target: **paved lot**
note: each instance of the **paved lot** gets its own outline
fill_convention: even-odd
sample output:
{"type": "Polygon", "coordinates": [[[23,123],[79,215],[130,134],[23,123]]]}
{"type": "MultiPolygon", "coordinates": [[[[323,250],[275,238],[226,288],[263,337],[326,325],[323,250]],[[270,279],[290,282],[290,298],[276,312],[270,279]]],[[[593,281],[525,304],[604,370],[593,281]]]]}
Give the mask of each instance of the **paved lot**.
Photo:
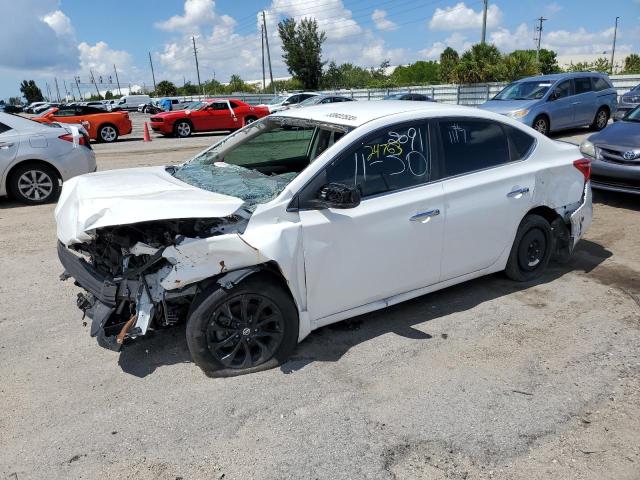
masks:
{"type": "MultiPolygon", "coordinates": [[[[640,203],[634,197],[596,194],[594,224],[568,264],[554,265],[539,282],[517,285],[498,275],[486,277],[315,332],[300,345],[293,359],[280,369],[228,379],[207,379],[189,360],[183,328],[159,332],[132,345],[119,354],[98,348],[75,306],[76,286],[57,280],[61,269],[56,257],[53,206],[26,207],[0,198],[0,479],[254,479],[477,479],[639,479],[640,468],[640,203]]],[[[185,140],[157,138],[150,144],[132,140],[96,147],[99,169],[179,162],[216,140],[214,135],[201,135],[185,140]]]]}

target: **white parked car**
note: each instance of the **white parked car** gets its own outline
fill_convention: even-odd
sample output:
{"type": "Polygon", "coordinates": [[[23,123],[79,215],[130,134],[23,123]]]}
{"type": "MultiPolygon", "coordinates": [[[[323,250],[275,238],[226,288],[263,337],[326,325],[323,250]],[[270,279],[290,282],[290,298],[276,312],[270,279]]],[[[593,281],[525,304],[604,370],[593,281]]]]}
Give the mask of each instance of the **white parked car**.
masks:
{"type": "Polygon", "coordinates": [[[283,94],[272,98],[270,102],[259,106],[266,107],[268,108],[270,113],[286,110],[312,97],[320,95],[318,92],[300,92],[299,93],[289,94],[283,94]]]}
{"type": "Polygon", "coordinates": [[[81,125],[43,124],[15,115],[0,113],[0,196],[9,195],[19,201],[29,204],[39,204],[54,201],[58,198],[61,188],[61,183],[75,176],[95,171],[96,167],[95,155],[91,147],[88,134],[81,125]]]}
{"type": "Polygon", "coordinates": [[[77,303],[93,321],[91,333],[103,345],[117,350],[123,342],[155,329],[186,321],[187,342],[194,361],[210,376],[227,376],[269,368],[286,361],[298,342],[319,327],[407,300],[461,282],[502,270],[515,281],[529,281],[541,276],[553,255],[568,256],[592,220],[589,164],[572,145],[555,142],[516,121],[491,112],[436,103],[387,101],[339,103],[279,112],[248,125],[180,166],[138,168],[95,173],[66,182],[56,210],[59,256],[66,271],[86,290],[77,303]]]}

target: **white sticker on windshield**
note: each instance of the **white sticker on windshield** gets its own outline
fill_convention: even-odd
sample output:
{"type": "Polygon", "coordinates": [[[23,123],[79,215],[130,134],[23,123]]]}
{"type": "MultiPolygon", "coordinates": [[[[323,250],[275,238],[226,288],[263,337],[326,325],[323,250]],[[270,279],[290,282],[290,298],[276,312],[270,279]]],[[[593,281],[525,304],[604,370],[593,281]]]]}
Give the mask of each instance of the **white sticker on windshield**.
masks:
{"type": "Polygon", "coordinates": [[[542,83],[538,85],[541,87],[549,87],[553,84],[549,83],[542,83]]]}

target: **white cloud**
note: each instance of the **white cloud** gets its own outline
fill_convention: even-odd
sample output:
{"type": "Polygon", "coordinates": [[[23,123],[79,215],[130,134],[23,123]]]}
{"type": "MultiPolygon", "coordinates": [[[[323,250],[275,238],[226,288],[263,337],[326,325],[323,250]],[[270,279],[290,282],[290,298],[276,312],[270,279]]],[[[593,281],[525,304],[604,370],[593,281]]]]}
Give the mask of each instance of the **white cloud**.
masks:
{"type": "Polygon", "coordinates": [[[392,31],[397,29],[398,27],[396,23],[392,21],[387,18],[387,11],[379,9],[375,9],[372,14],[372,19],[375,24],[377,29],[383,31],[392,31]]]}
{"type": "Polygon", "coordinates": [[[497,46],[502,52],[509,52],[518,49],[530,49],[535,48],[534,39],[534,34],[533,30],[528,28],[526,24],[521,23],[513,32],[506,28],[499,28],[489,33],[489,42],[497,46]]]}
{"type": "Polygon", "coordinates": [[[75,33],[70,20],[62,11],[56,10],[42,17],[43,21],[50,26],[59,37],[61,36],[72,35],[75,33]]]}
{"type": "Polygon", "coordinates": [[[469,41],[467,36],[462,34],[459,32],[454,32],[442,42],[436,42],[429,48],[421,50],[418,53],[421,58],[425,58],[431,60],[438,59],[441,54],[448,46],[459,52],[460,54],[472,46],[473,42],[469,41]]]}
{"type": "Polygon", "coordinates": [[[120,50],[114,50],[110,48],[107,43],[102,40],[93,45],[83,42],[78,45],[78,49],[80,57],[80,62],[81,72],[86,75],[91,68],[95,76],[108,76],[113,74],[113,65],[115,64],[124,78],[134,73],[132,58],[128,52],[120,50]]]}
{"type": "Polygon", "coordinates": [[[213,0],[186,0],[184,6],[184,15],[176,15],[163,22],[156,23],[156,27],[167,31],[184,31],[191,33],[200,26],[214,21],[216,16],[214,12],[215,4],[213,0]]]}
{"type": "Polygon", "coordinates": [[[6,13],[0,32],[0,67],[5,67],[27,71],[37,71],[51,69],[69,69],[78,66],[78,53],[76,47],[75,37],[69,20],[58,8],[58,0],[0,0],[0,12],[6,13]]]}
{"type": "Polygon", "coordinates": [[[564,8],[556,2],[552,2],[545,7],[546,10],[548,15],[554,15],[562,10],[564,8]]]}
{"type": "MultiPolygon", "coordinates": [[[[436,9],[429,23],[429,27],[434,30],[459,30],[481,28],[482,24],[483,13],[482,9],[476,12],[473,8],[467,6],[463,1],[453,6],[436,9]]],[[[502,12],[498,6],[494,4],[490,4],[487,13],[487,28],[493,28],[500,24],[502,17],[502,12]]]]}

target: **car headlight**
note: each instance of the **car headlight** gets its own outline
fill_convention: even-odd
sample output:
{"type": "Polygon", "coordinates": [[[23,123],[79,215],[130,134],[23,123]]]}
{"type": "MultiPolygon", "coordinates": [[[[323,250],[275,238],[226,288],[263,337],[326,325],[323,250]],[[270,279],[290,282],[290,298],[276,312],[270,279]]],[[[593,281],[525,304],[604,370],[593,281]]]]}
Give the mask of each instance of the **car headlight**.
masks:
{"type": "Polygon", "coordinates": [[[506,115],[512,118],[521,118],[525,116],[529,113],[529,109],[521,109],[516,111],[508,112],[506,115]]]}
{"type": "Polygon", "coordinates": [[[591,142],[587,140],[586,140],[581,143],[580,148],[580,152],[584,155],[594,158],[597,158],[597,151],[595,145],[591,142]]]}

